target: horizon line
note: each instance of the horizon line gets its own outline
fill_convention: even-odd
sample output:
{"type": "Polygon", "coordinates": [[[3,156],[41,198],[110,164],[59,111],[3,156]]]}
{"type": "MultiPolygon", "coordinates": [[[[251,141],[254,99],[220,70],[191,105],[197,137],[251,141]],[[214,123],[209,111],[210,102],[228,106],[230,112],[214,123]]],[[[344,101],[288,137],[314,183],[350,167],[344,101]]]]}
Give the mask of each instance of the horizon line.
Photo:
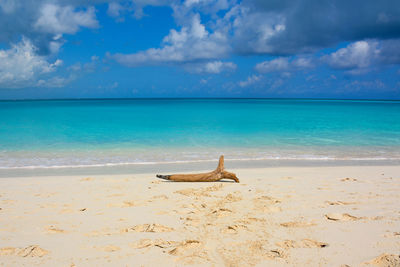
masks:
{"type": "Polygon", "coordinates": [[[105,100],[191,100],[200,99],[219,100],[241,99],[264,100],[311,100],[344,101],[400,101],[400,99],[390,99],[356,98],[309,98],[293,97],[295,98],[287,97],[282,98],[270,97],[272,98],[266,97],[128,97],[124,98],[118,97],[97,98],[93,98],[89,97],[90,98],[33,98],[11,99],[0,99],[0,102],[35,101],[77,101],[82,100],[86,101],[105,100]]]}

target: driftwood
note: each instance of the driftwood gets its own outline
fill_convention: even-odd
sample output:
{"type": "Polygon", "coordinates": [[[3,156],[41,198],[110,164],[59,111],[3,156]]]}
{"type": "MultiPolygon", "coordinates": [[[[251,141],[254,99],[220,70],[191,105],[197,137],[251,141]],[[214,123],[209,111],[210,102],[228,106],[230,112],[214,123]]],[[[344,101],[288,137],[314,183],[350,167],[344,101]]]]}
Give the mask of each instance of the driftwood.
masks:
{"type": "Polygon", "coordinates": [[[224,156],[222,155],[219,159],[219,163],[217,168],[214,171],[206,173],[192,174],[184,174],[162,175],[155,175],[159,178],[178,182],[213,182],[218,181],[222,179],[229,179],[233,180],[239,184],[239,180],[234,173],[229,172],[224,170],[224,156]]]}

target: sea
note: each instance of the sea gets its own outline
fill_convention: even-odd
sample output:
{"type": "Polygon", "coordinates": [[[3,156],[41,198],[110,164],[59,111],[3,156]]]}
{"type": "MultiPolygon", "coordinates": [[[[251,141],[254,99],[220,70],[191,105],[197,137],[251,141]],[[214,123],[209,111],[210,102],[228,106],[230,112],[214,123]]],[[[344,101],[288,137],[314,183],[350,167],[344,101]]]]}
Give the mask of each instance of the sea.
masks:
{"type": "Polygon", "coordinates": [[[48,174],[135,172],[180,169],[185,170],[206,168],[216,165],[219,155],[225,155],[227,166],[234,168],[299,165],[353,165],[400,164],[400,101],[354,100],[276,99],[82,99],[78,100],[46,100],[0,101],[0,176],[48,174]]]}

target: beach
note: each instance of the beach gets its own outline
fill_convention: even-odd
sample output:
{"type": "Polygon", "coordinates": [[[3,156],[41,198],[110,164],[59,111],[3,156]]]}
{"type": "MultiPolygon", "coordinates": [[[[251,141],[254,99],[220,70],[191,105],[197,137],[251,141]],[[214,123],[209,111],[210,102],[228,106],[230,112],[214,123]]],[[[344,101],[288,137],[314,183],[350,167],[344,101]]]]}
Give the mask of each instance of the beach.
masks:
{"type": "Polygon", "coordinates": [[[400,0],[369,1],[189,0],[100,0],[93,1],[37,0],[0,0],[0,267],[38,266],[59,267],[103,266],[164,267],[200,266],[209,267],[250,267],[260,266],[326,267],[400,267],[400,0]]]}
{"type": "Polygon", "coordinates": [[[101,99],[91,100],[0,101],[2,120],[0,132],[0,266],[365,266],[400,266],[400,175],[400,105],[398,101],[279,99],[101,99]],[[241,182],[178,183],[157,179],[157,174],[210,172],[215,169],[220,155],[225,155],[225,169],[236,174],[241,182]]]}
{"type": "Polygon", "coordinates": [[[246,168],[236,169],[229,163],[228,170],[236,173],[241,183],[222,182],[202,183],[178,183],[156,179],[155,173],[26,177],[0,178],[0,266],[241,266],[399,266],[400,236],[400,175],[400,166],[339,166],[246,168]]]}

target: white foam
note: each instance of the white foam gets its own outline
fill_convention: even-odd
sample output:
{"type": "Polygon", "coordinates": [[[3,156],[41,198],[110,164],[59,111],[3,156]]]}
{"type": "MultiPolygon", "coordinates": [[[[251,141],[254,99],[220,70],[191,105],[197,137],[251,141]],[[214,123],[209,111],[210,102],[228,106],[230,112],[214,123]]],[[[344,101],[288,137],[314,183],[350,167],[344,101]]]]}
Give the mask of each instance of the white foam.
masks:
{"type": "MultiPolygon", "coordinates": [[[[141,162],[137,161],[133,162],[125,162],[103,163],[94,164],[64,165],[38,165],[20,166],[16,166],[0,167],[0,170],[7,170],[30,169],[52,169],[75,168],[89,168],[108,167],[143,165],[175,164],[182,164],[214,162],[217,160],[214,158],[212,159],[185,160],[165,161],[145,161],[141,162]]],[[[287,160],[296,161],[393,161],[400,160],[400,157],[345,157],[341,158],[337,157],[321,156],[306,156],[301,157],[285,156],[272,156],[270,157],[261,157],[239,158],[225,158],[226,161],[269,161],[267,160],[276,161],[289,161],[287,160]]]]}

